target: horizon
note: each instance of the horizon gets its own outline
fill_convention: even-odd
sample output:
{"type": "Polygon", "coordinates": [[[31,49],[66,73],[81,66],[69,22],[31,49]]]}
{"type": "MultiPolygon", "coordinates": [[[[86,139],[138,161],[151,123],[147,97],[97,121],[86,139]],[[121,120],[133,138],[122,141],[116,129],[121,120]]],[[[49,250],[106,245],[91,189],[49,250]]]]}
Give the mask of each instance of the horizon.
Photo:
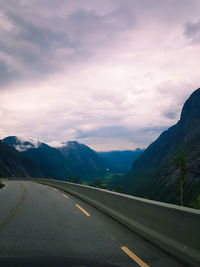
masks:
{"type": "Polygon", "coordinates": [[[5,2],[0,3],[0,33],[1,37],[0,52],[0,135],[3,139],[8,136],[19,136],[36,139],[53,146],[67,140],[73,140],[88,146],[96,151],[119,151],[141,149],[148,147],[162,132],[175,124],[179,120],[182,107],[184,103],[195,90],[200,87],[200,78],[197,64],[200,58],[200,0],[183,0],[180,5],[179,0],[170,1],[148,0],[135,1],[129,0],[102,0],[101,2],[94,0],[77,1],[67,0],[57,3],[52,0],[48,0],[48,5],[38,0],[31,1],[16,0],[12,6],[5,2]]]}

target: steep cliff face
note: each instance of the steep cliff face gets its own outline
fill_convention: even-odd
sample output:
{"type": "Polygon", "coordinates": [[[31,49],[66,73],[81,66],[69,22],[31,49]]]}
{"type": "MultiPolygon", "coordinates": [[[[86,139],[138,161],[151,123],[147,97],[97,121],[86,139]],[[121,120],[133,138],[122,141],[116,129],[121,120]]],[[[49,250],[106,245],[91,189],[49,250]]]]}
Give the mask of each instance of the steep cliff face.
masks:
{"type": "Polygon", "coordinates": [[[192,94],[188,100],[185,103],[182,110],[181,117],[181,121],[197,120],[200,121],[200,88],[193,92],[192,94]]]}
{"type": "Polygon", "coordinates": [[[177,190],[178,186],[176,182],[177,174],[177,168],[172,163],[173,161],[181,151],[184,151],[186,162],[188,166],[188,171],[184,191],[185,202],[188,203],[193,198],[195,199],[200,192],[200,89],[197,89],[185,103],[181,113],[181,117],[177,124],[173,126],[161,134],[159,138],[147,148],[145,152],[134,162],[132,169],[128,177],[128,184],[126,188],[127,192],[132,194],[157,200],[165,201],[174,203],[178,203],[178,195],[177,190]]]}

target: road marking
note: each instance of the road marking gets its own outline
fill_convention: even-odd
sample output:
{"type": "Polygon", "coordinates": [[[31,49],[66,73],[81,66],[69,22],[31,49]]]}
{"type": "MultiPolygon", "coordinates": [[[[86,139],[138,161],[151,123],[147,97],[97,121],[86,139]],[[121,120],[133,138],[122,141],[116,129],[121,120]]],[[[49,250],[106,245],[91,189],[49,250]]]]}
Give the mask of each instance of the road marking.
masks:
{"type": "Polygon", "coordinates": [[[144,262],[131,251],[126,247],[124,246],[120,248],[131,258],[139,265],[142,267],[149,267],[149,265],[148,265],[144,262]]]}
{"type": "Polygon", "coordinates": [[[52,189],[57,192],[59,191],[55,188],[52,189]]]}
{"type": "Polygon", "coordinates": [[[91,215],[87,212],[81,207],[77,204],[76,205],[86,216],[90,216],[91,215]]]}
{"type": "Polygon", "coordinates": [[[66,194],[62,194],[62,196],[68,199],[69,198],[66,194]]]}

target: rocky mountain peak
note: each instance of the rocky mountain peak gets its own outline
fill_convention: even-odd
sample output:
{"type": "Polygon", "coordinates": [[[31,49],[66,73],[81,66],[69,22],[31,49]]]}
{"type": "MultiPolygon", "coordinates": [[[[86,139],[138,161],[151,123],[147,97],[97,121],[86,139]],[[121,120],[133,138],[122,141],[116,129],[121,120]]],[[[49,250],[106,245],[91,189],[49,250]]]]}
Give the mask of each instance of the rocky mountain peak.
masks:
{"type": "Polygon", "coordinates": [[[14,136],[10,136],[5,138],[4,137],[3,142],[4,142],[12,146],[19,151],[22,152],[32,148],[38,148],[41,144],[40,142],[34,139],[29,138],[27,139],[22,138],[20,137],[14,136]]]}
{"type": "Polygon", "coordinates": [[[83,146],[85,146],[81,144],[76,141],[67,141],[65,142],[60,143],[63,145],[61,147],[57,147],[58,150],[63,151],[70,150],[79,149],[83,146]]]}
{"type": "Polygon", "coordinates": [[[67,143],[67,147],[70,148],[75,148],[80,146],[80,144],[76,141],[68,141],[67,143]]]}
{"type": "Polygon", "coordinates": [[[182,110],[181,117],[181,121],[192,120],[190,119],[200,120],[200,88],[198,89],[192,93],[192,94],[189,98],[185,103],[182,110]]]}

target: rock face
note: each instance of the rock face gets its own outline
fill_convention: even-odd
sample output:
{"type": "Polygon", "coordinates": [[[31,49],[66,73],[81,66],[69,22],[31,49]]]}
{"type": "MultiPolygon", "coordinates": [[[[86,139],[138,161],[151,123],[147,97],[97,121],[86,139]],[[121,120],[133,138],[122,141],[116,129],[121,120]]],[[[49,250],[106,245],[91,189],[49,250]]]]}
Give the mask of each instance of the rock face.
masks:
{"type": "Polygon", "coordinates": [[[181,121],[188,121],[192,119],[193,120],[200,120],[200,88],[193,92],[193,93],[187,101],[186,101],[182,110],[181,117],[181,121]]]}
{"type": "Polygon", "coordinates": [[[26,157],[21,153],[19,152],[14,148],[10,146],[4,142],[0,141],[0,177],[11,177],[9,176],[18,177],[41,177],[41,172],[38,165],[34,162],[26,157]]]}
{"type": "Polygon", "coordinates": [[[162,133],[158,139],[148,147],[144,153],[134,162],[132,169],[127,178],[128,182],[126,186],[126,191],[131,194],[152,199],[174,203],[179,203],[179,197],[177,181],[177,168],[172,163],[179,153],[184,152],[188,169],[186,181],[184,187],[184,196],[185,204],[188,205],[200,195],[200,89],[197,89],[185,103],[181,113],[181,117],[177,124],[162,133]]]}

